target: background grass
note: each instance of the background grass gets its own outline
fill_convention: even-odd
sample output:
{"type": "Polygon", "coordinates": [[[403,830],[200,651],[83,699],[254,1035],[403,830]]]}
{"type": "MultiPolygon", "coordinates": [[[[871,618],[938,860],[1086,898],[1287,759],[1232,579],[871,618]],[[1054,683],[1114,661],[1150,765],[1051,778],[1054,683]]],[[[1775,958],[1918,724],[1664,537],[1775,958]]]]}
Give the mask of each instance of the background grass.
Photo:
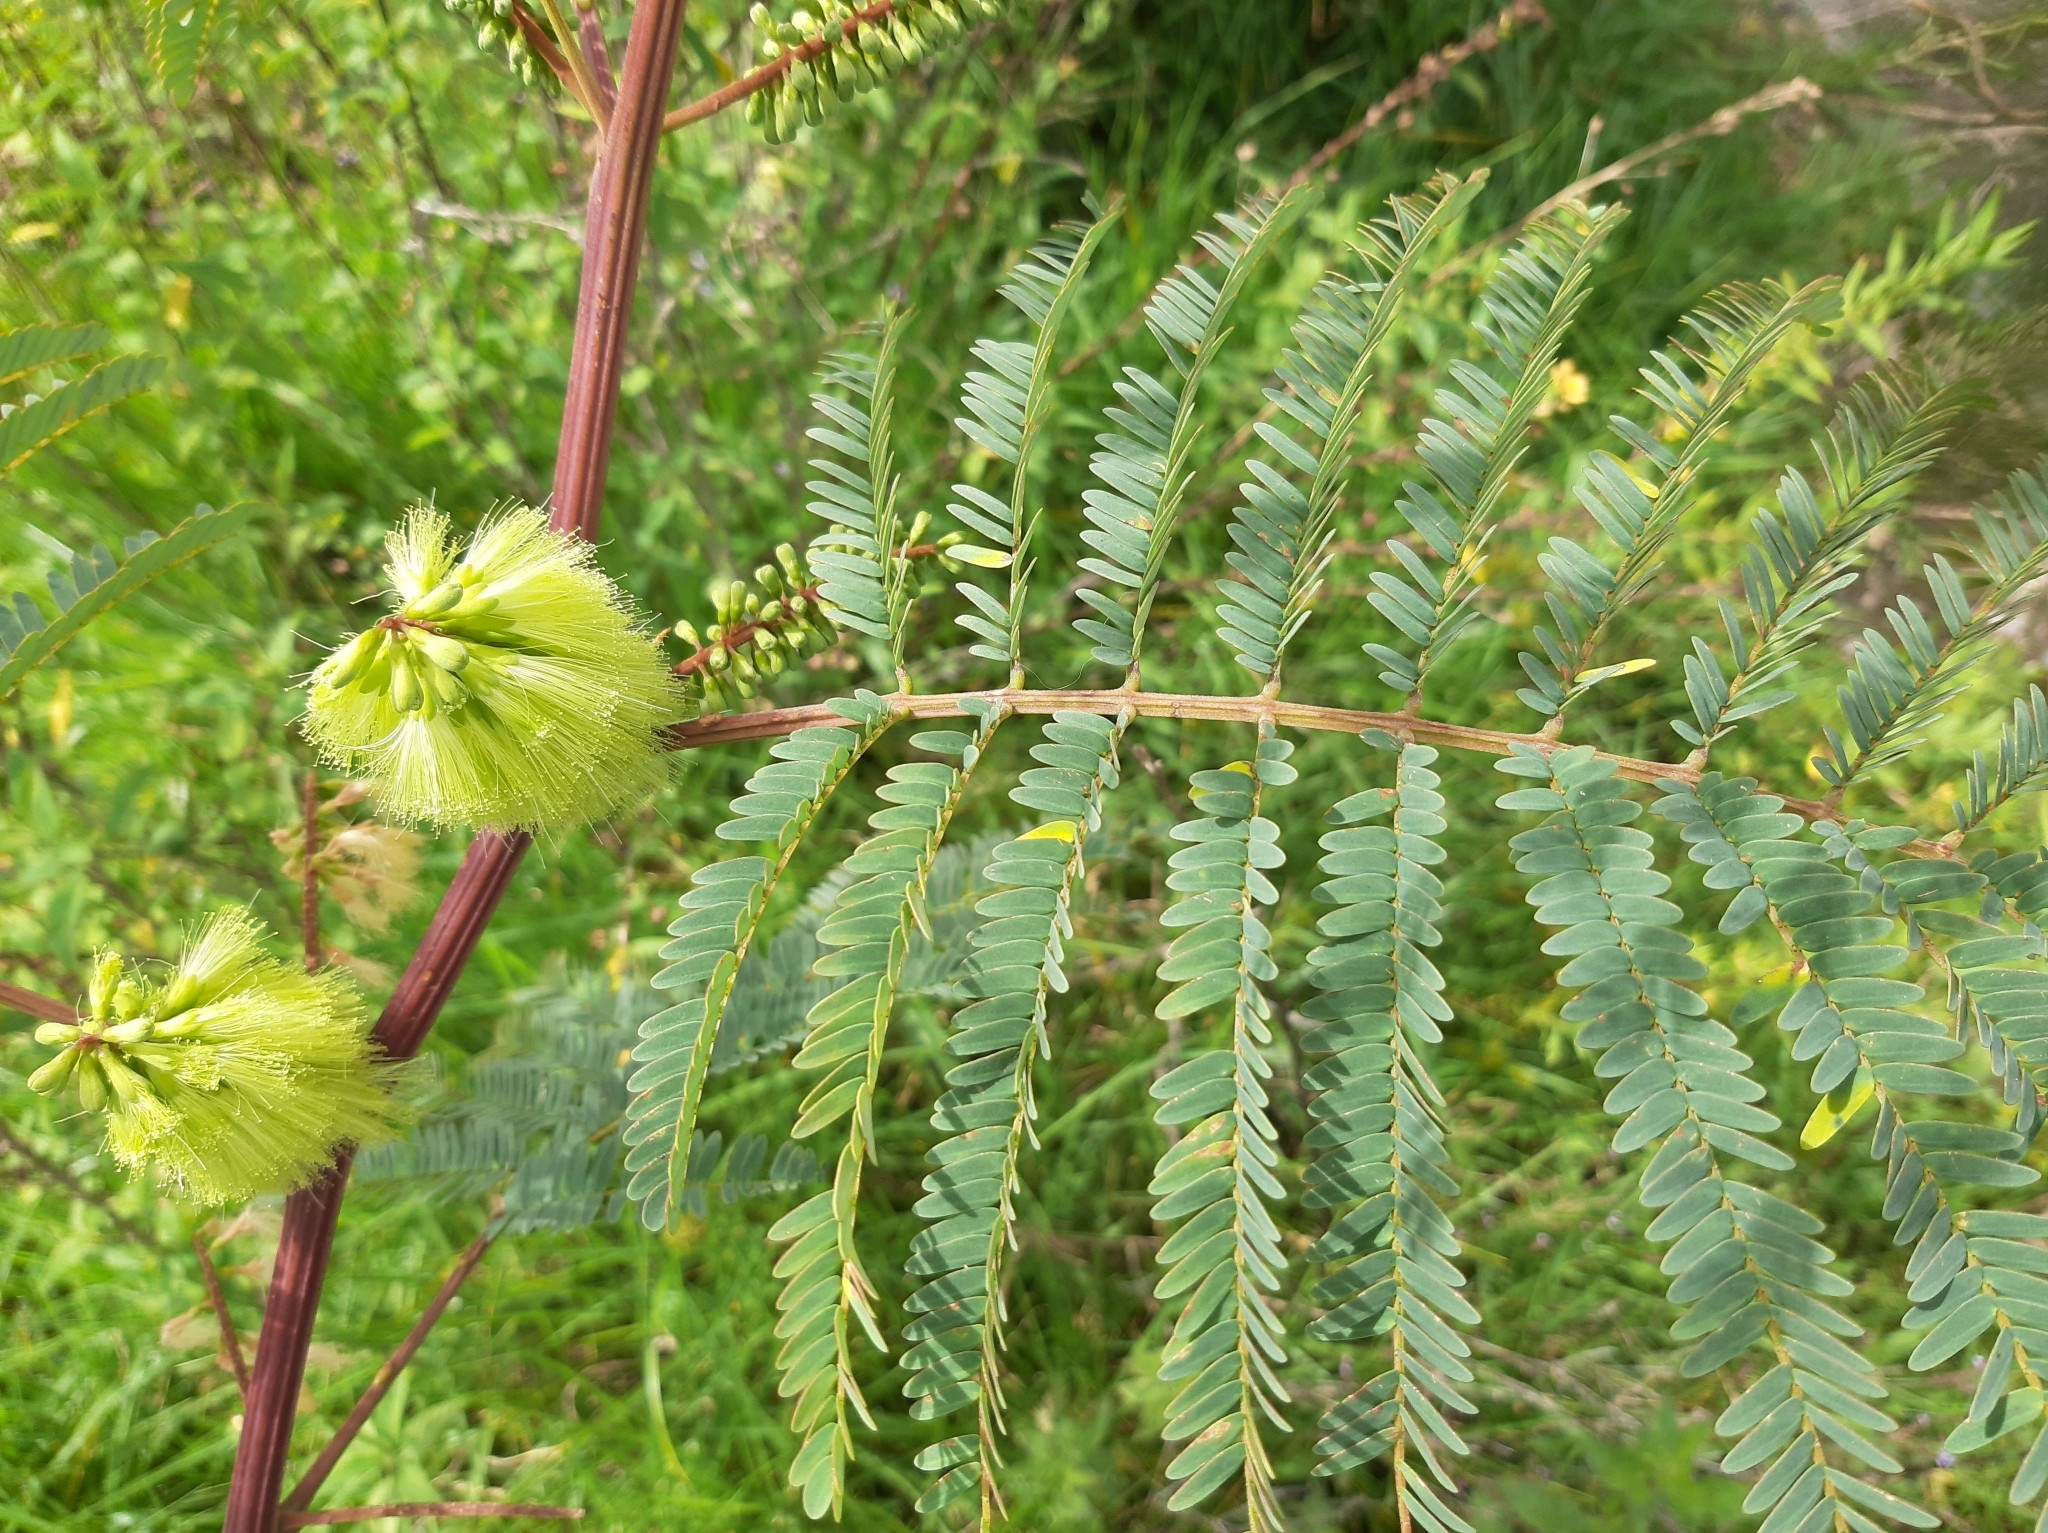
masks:
{"type": "MultiPolygon", "coordinates": [[[[187,109],[168,106],[148,75],[135,7],[98,0],[12,6],[0,24],[0,323],[93,318],[172,363],[167,381],[0,484],[0,589],[39,584],[55,550],[174,523],[196,502],[258,501],[261,530],[176,573],[91,630],[0,711],[0,975],[70,993],[96,945],[164,954],[205,910],[246,901],[283,930],[296,918],[267,832],[290,821],[304,759],[291,684],[378,589],[379,540],[406,502],[429,495],[461,517],[547,486],[571,327],[586,156],[577,125],[476,51],[459,20],[423,0],[300,0],[233,13],[210,83],[187,109]]],[[[899,410],[911,506],[984,469],[950,422],[970,335],[1016,333],[994,290],[1009,262],[1091,191],[1127,200],[1068,333],[1074,356],[1042,473],[1053,570],[1075,555],[1088,442],[1118,366],[1155,357],[1125,317],[1217,208],[1280,182],[1435,48],[1487,19],[1482,6],[1048,0],[777,150],[721,118],[664,146],[603,530],[605,563],[658,613],[702,619],[704,590],[805,531],[798,495],[811,368],[887,295],[913,309],[899,410]]],[[[2007,392],[1928,497],[1937,514],[2040,446],[2020,402],[2039,389],[2039,352],[1997,337],[2044,290],[2043,266],[1993,239],[2041,205],[2040,138],[1929,119],[1983,109],[1961,24],[1891,13],[1854,28],[1760,4],[1563,2],[1346,155],[1301,234],[1255,285],[1210,391],[1212,451],[1255,410],[1292,314],[1360,216],[1438,168],[1492,167],[1467,233],[1481,238],[1576,175],[1798,72],[1827,99],[1694,144],[1615,189],[1632,207],[1569,349],[1592,398],[1546,421],[1489,580],[1501,626],[1466,644],[1440,676],[1458,718],[1525,728],[1509,684],[1536,540],[1573,517],[1566,487],[1646,351],[1714,284],[1737,277],[1890,271],[1865,329],[1781,358],[1665,580],[1667,593],[1718,590],[1744,519],[1871,351],[1974,352],[2007,392]]],[[[1721,1384],[1676,1382],[1646,1223],[1556,1006],[1495,817],[1453,827],[1457,896],[1446,969],[1461,1021],[1444,1054],[1466,1194],[1455,1212],[1488,1326],[1471,1496],[1487,1529],[1734,1528],[1742,1488],[1704,1473],[1721,1384]]],[[[628,1225],[501,1241],[332,1485],[330,1500],[508,1495],[588,1506],[591,1528],[793,1529],[764,1231],[788,1197],[711,1203],[665,1240],[628,1225]]],[[[1149,973],[1172,803],[1133,770],[1092,868],[1014,1279],[1015,1521],[1020,1528],[1195,1527],[1162,1509],[1148,1177],[1160,1143],[1145,1093],[1169,1040],[1149,973]]],[[[218,1520],[238,1418],[187,1241],[201,1216],[113,1178],[86,1123],[62,1118],[20,1084],[38,1056],[21,1029],[0,1036],[0,1110],[23,1145],[79,1182],[79,1197],[18,1151],[0,1162],[0,1525],[30,1529],[198,1529],[218,1520]]],[[[644,812],[532,853],[429,1045],[447,1099],[558,961],[623,979],[647,972],[673,904],[757,752],[709,752],[644,812]]],[[[344,1214],[300,1426],[313,1450],[487,1216],[482,1193],[380,1187],[344,1214]]],[[[1486,263],[1431,288],[1367,425],[1330,606],[1290,668],[1293,696],[1381,704],[1358,647],[1375,622],[1359,598],[1439,366],[1486,263]]],[[[941,1065],[943,994],[908,1003],[887,1068],[892,1117],[863,1225],[877,1275],[898,1270],[941,1065]]],[[[1900,1363],[1901,1264],[1873,1222],[1882,1191],[1852,1132],[1829,1146],[1804,1194],[1842,1243],[1875,1356],[1900,1363]]],[[[1893,1370],[1907,1486],[1963,1528],[2014,1528],[1995,1451],[1946,1470],[1923,1409],[1953,1415],[1968,1368],[1926,1379],[1893,1370]]],[[[1222,461],[1196,487],[1208,507],[1161,602],[1163,685],[1242,689],[1207,622],[1235,466],[1222,461]]],[[[1295,881],[1275,927],[1285,973],[1310,945],[1314,813],[1370,770],[1351,741],[1315,739],[1296,755],[1306,784],[1281,816],[1295,881]]],[[[1924,811],[2038,660],[2031,643],[1958,708],[1935,770],[1886,779],[1899,810],[1924,811]]],[[[850,1528],[912,1526],[911,1423],[893,1410],[854,1470],[850,1528]]],[[[2041,106],[2043,13],[2014,8],[1975,18],[1986,80],[2006,107],[2041,106]]],[[[1674,665],[1612,689],[1586,728],[1619,750],[1667,754],[1674,665]]],[[[209,1223],[244,1332],[255,1326],[278,1214],[266,1204],[209,1223]]],[[[772,1063],[721,1080],[707,1122],[782,1138],[801,1090],[772,1063]]],[[[1370,1471],[1289,1495],[1299,1528],[1384,1528],[1383,1479],[1370,1471]]],[[[1133,734],[1175,783],[1242,750],[1230,730],[1143,724],[1133,734]]],[[[704,90],[745,24],[729,0],[692,9],[683,92],[704,90]]],[[[1821,715],[1810,711],[1730,761],[1793,785],[1821,715]]],[[[1083,673],[1045,579],[1032,680],[1064,686],[1083,673]]],[[[982,677],[936,618],[919,637],[927,686],[982,677]]],[[[807,862],[818,872],[851,846],[866,805],[856,793],[832,808],[807,862]]],[[[330,930],[369,962],[402,963],[423,911],[387,935],[349,931],[330,908],[330,930]]],[[[1354,1360],[1304,1342],[1299,1420],[1354,1360]]],[[[1888,593],[1944,522],[1905,528],[1869,582],[1888,593]]],[[[1806,1112],[1774,1034],[1755,1043],[1781,1117],[1806,1112]]],[[[829,664],[780,683],[778,700],[824,697],[854,678],[829,664]]],[[[1012,823],[994,770],[965,813],[970,832],[1012,823]]],[[[1446,765],[1453,803],[1492,800],[1486,762],[1446,765]]],[[[1282,1482],[1305,1480],[1308,1432],[1281,1448],[1282,1482]]],[[[438,890],[461,849],[431,843],[423,882],[438,890]]],[[[901,1380],[875,1360],[869,1397],[894,1401],[901,1380]]],[[[1297,1095],[1281,1102],[1289,1150],[1306,1126],[1297,1095]]],[[[1667,655],[1686,641],[1671,629],[1633,637],[1667,655]]]]}

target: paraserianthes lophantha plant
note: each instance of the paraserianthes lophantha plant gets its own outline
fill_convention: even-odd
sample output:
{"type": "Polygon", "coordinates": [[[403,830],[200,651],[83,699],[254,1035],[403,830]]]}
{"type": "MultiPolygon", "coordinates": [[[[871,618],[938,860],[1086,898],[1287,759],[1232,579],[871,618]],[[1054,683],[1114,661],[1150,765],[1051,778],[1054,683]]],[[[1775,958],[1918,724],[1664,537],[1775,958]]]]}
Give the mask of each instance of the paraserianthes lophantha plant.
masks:
{"type": "Polygon", "coordinates": [[[296,1189],[324,1170],[340,1145],[384,1139],[405,1114],[389,1093],[400,1067],[382,1059],[369,1036],[368,1016],[345,973],[332,969],[311,973],[266,954],[260,925],[244,911],[232,910],[211,916],[191,937],[169,974],[158,979],[113,953],[100,956],[89,991],[89,1014],[77,1024],[46,1023],[35,1033],[39,1043],[61,1045],[60,1052],[30,1077],[31,1088],[50,1096],[71,1086],[84,1110],[105,1116],[108,1150],[131,1174],[149,1170],[174,1191],[213,1206],[296,1189]]]}
{"type": "Polygon", "coordinates": [[[381,813],[405,821],[496,829],[562,829],[601,817],[656,786],[664,773],[658,733],[682,711],[682,689],[665,664],[659,644],[626,595],[598,568],[590,545],[551,530],[541,512],[509,502],[490,513],[458,558],[448,517],[430,506],[416,506],[387,541],[389,580],[397,611],[341,645],[312,675],[305,731],[330,763],[370,781],[381,813]]]}

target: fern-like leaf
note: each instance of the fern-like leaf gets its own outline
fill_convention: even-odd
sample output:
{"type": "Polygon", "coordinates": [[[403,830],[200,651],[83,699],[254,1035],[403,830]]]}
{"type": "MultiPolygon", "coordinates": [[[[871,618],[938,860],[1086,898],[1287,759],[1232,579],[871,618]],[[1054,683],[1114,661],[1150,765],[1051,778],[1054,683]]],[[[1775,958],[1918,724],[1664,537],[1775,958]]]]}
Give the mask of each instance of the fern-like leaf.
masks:
{"type": "Polygon", "coordinates": [[[1462,1296],[1458,1238],[1434,1198],[1456,1194],[1440,1118],[1445,1099],[1429,1074],[1426,1054],[1451,1016],[1440,974],[1423,950],[1440,944],[1443,885],[1430,869],[1445,857],[1436,839],[1446,829],[1433,748],[1411,744],[1399,748],[1395,787],[1357,794],[1332,807],[1330,821],[1352,827],[1324,835],[1320,897],[1337,908],[1318,923],[1327,942],[1309,955],[1312,980],[1325,993],[1302,1008],[1319,1025],[1303,1038],[1305,1049],[1330,1056],[1305,1076],[1316,1124],[1305,1143],[1321,1152],[1305,1178],[1307,1205],[1347,1209],[1309,1253],[1311,1261],[1345,1264],[1315,1289],[1316,1302],[1329,1306],[1310,1333],[1329,1342],[1388,1338],[1387,1366],[1323,1416],[1317,1474],[1333,1474],[1390,1454],[1398,1520],[1435,1533],[1470,1533],[1471,1526],[1446,1505],[1437,1489],[1457,1491],[1438,1454],[1469,1451],[1445,1415],[1476,1410],[1460,1389],[1472,1381],[1469,1347],[1454,1326],[1477,1324],[1478,1314],[1462,1296]],[[1388,827],[1363,824],[1391,815],[1388,827]]]}
{"type": "Polygon", "coordinates": [[[1137,677],[1143,635],[1192,476],[1187,462],[1199,435],[1198,402],[1202,379],[1227,338],[1229,313],[1256,265],[1303,206],[1306,190],[1298,188],[1269,207],[1252,206],[1218,217],[1219,229],[1198,236],[1221,276],[1215,284],[1195,265],[1183,264],[1157,286],[1145,309],[1147,323],[1178,379],[1178,386],[1131,366],[1114,388],[1123,404],[1106,412],[1116,430],[1098,436],[1090,470],[1106,487],[1083,492],[1084,511],[1089,527],[1080,535],[1094,552],[1078,561],[1080,567],[1129,595],[1121,600],[1106,592],[1082,588],[1078,594],[1097,616],[1077,620],[1074,627],[1093,643],[1092,657],[1137,677]]]}
{"type": "Polygon", "coordinates": [[[699,869],[661,955],[670,962],[652,981],[658,989],[684,989],[684,998],[644,1021],[633,1057],[641,1066],[629,1083],[635,1095],[624,1134],[630,1195],[648,1229],[667,1228],[676,1210],[685,1153],[694,1133],[704,1080],[711,1067],[733,987],[777,883],[823,804],[893,719],[882,699],[869,691],[830,706],[853,727],[802,730],[771,748],[772,761],[755,772],[718,833],[724,840],[773,843],[777,856],[738,858],[699,869]]]}
{"type": "Polygon", "coordinates": [[[12,383],[38,368],[86,355],[107,345],[110,333],[99,324],[47,325],[26,326],[0,334],[0,385],[12,383]]]}
{"type": "Polygon", "coordinates": [[[1732,416],[1753,374],[1788,331],[1811,317],[1835,284],[1824,278],[1795,292],[1771,283],[1721,288],[1684,322],[1693,339],[1653,353],[1640,393],[1663,414],[1668,426],[1656,436],[1618,415],[1610,423],[1639,457],[1633,468],[1608,452],[1597,452],[1576,493],[1621,556],[1614,567],[1571,540],[1554,536],[1538,561],[1557,586],[1544,596],[1554,625],[1536,630],[1543,654],[1519,657],[1532,686],[1517,693],[1524,704],[1554,718],[1576,698],[1603,680],[1643,668],[1649,661],[1633,660],[1596,668],[1591,664],[1612,623],[1648,583],[1686,510],[1694,503],[1712,442],[1732,416]],[[1661,436],[1680,443],[1675,453],[1661,436]]]}
{"type": "Polygon", "coordinates": [[[952,1069],[931,1121],[941,1134],[916,1212],[933,1223],[914,1242],[906,1271],[923,1282],[906,1306],[915,1316],[903,1333],[912,1346],[903,1359],[913,1418],[929,1419],[973,1405],[977,1430],[929,1445],[917,1456],[917,1466],[940,1475],[916,1504],[928,1513],[979,1492],[984,1529],[1001,1513],[998,1436],[1006,1430],[1000,1364],[1006,1318],[1001,1295],[1006,1254],[1014,1247],[1020,1157],[1036,1120],[1033,1062],[1053,1055],[1047,1021],[1048,994],[1067,990],[1064,943],[1073,935],[1069,907],[1081,875],[1087,838],[1099,828],[1101,795],[1119,783],[1116,748],[1129,719],[1061,712],[1050,722],[1033,754],[1041,763],[1011,795],[1016,803],[1060,816],[996,847],[985,875],[997,888],[980,902],[967,988],[974,1000],[955,1015],[948,1050],[963,1061],[952,1069]]]}
{"type": "Polygon", "coordinates": [[[1810,483],[1795,469],[1787,468],[1778,489],[1779,514],[1759,510],[1752,522],[1753,542],[1741,565],[1747,621],[1731,602],[1720,606],[1734,668],[1727,672],[1708,641],[1696,637],[1683,669],[1693,720],[1674,720],[1672,730],[1703,754],[1741,722],[1777,707],[1796,694],[1773,686],[1791,672],[1832,610],[1827,600],[1856,579],[1855,564],[1868,537],[1890,516],[1918,473],[1938,457],[1958,418],[1981,402],[1968,384],[1929,390],[1907,379],[1879,374],[1860,384],[1843,405],[1824,443],[1815,444],[1826,471],[1829,505],[1824,510],[1810,483]]]}
{"type": "Polygon", "coordinates": [[[805,434],[838,456],[809,459],[820,476],[807,481],[807,510],[827,521],[827,531],[812,542],[806,557],[822,578],[820,594],[837,623],[885,642],[893,677],[902,685],[906,618],[912,587],[902,522],[896,507],[898,483],[891,440],[894,372],[902,319],[893,315],[884,323],[873,357],[845,351],[828,357],[811,403],[825,420],[805,434]]]}
{"type": "Polygon", "coordinates": [[[1121,211],[1115,208],[1089,225],[1064,225],[1030,252],[1000,290],[1037,329],[1031,344],[981,339],[971,350],[987,370],[969,370],[962,390],[967,415],[956,421],[968,438],[1012,469],[1008,504],[973,486],[955,483],[948,512],[989,546],[965,544],[949,548],[951,557],[981,568],[1009,570],[1009,587],[1004,599],[966,581],[955,586],[971,609],[955,619],[975,637],[970,653],[1006,664],[1011,687],[1022,684],[1021,634],[1030,570],[1027,554],[1038,518],[1028,512],[1026,496],[1032,446],[1050,413],[1057,374],[1054,363],[1059,333],[1093,255],[1121,211]]]}
{"type": "Polygon", "coordinates": [[[1239,578],[1218,583],[1220,636],[1235,649],[1238,662],[1270,685],[1278,675],[1284,650],[1305,620],[1325,566],[1331,519],[1342,493],[1351,444],[1372,378],[1372,361],[1401,311],[1420,259],[1486,182],[1484,170],[1464,180],[1442,175],[1421,195],[1392,197],[1385,216],[1361,226],[1356,247],[1372,272],[1366,282],[1331,276],[1318,285],[1314,303],[1293,328],[1295,347],[1287,350],[1266,398],[1297,421],[1301,437],[1262,420],[1254,428],[1281,459],[1278,467],[1256,458],[1246,465],[1255,480],[1239,486],[1246,501],[1234,508],[1229,561],[1239,578]],[[1290,476],[1306,476],[1305,490],[1290,476]]]}
{"type": "Polygon", "coordinates": [[[1229,1044],[1198,1053],[1153,1083],[1161,1125],[1189,1127],[1160,1159],[1150,1188],[1157,1222],[1185,1220],[1157,1253],[1165,1274],[1154,1292],[1162,1303],[1186,1295],[1160,1360],[1160,1379],[1184,1384],[1167,1410],[1167,1442],[1186,1444],[1165,1469],[1177,1486],[1167,1505],[1175,1511],[1193,1508],[1233,1479],[1241,1479],[1253,1533],[1283,1526],[1260,1422],[1290,1431],[1280,1409],[1289,1397],[1275,1370],[1286,1363],[1282,1325],[1267,1295],[1277,1291],[1287,1262],[1267,1203],[1281,1199],[1276,1129],[1268,1113],[1272,1010],[1259,985],[1278,976],[1258,909],[1279,897],[1266,871],[1284,864],[1277,824],[1260,814],[1265,787],[1294,781],[1290,744],[1273,736],[1263,728],[1254,760],[1194,775],[1191,792],[1198,817],[1174,827],[1173,838],[1187,844],[1170,859],[1169,887],[1183,895],[1162,917],[1169,930],[1178,930],[1158,977],[1175,984],[1156,1010],[1169,1021],[1228,1005],[1229,1044]]]}
{"type": "Polygon", "coordinates": [[[980,703],[973,735],[935,730],[914,736],[912,744],[958,763],[908,762],[892,767],[880,795],[890,806],[870,815],[871,835],[844,864],[853,880],[842,887],[817,939],[834,950],[815,964],[817,974],[844,981],[811,1010],[807,1039],[793,1063],[823,1074],[804,1099],[792,1138],[806,1139],[848,1119],[848,1137],[837,1159],[832,1187],[788,1214],[769,1231],[770,1241],[788,1244],[773,1270],[786,1283],[779,1302],[781,1394],[795,1398],[791,1426],[804,1439],[788,1476],[813,1519],[841,1509],[846,1464],[853,1451],[849,1411],[874,1424],[852,1370],[852,1327],[856,1322],[877,1350],[887,1350],[874,1307],[876,1288],[861,1264],[854,1239],[862,1169],[875,1152],[873,1108],[883,1051],[913,930],[923,925],[927,881],[961,795],[1004,713],[992,703],[980,703]]]}
{"type": "Polygon", "coordinates": [[[1898,645],[1874,629],[1867,629],[1857,644],[1849,677],[1837,691],[1844,713],[1843,730],[1827,729],[1829,753],[1812,759],[1816,770],[1839,792],[1875,769],[1904,757],[1938,718],[1946,704],[1965,689],[1964,675],[1985,653],[1988,640],[2013,614],[2026,589],[2048,565],[2048,467],[2013,473],[2007,491],[1976,513],[1977,545],[1969,551],[1987,583],[1972,599],[1953,565],[1941,554],[1922,570],[1945,635],[1938,638],[1913,598],[1903,596],[1885,613],[1898,645]]]}
{"type": "Polygon", "coordinates": [[[1729,1474],[1769,1464],[1743,1504],[1775,1529],[1857,1526],[1862,1506],[1919,1526],[1933,1526],[1926,1514],[1827,1461],[1825,1442],[1873,1469],[1896,1474],[1901,1466],[1857,1431],[1891,1431],[1894,1423],[1866,1403],[1885,1394],[1873,1370],[1844,1343],[1862,1329],[1821,1300],[1854,1292],[1831,1268],[1835,1254],[1812,1238],[1823,1226],[1791,1203],[1726,1176],[1724,1155],[1780,1172],[1794,1163],[1756,1136],[1779,1127],[1777,1118],[1754,1104],[1765,1093],[1745,1074],[1753,1062],[1690,986],[1707,975],[1676,926],[1679,909],[1663,898],[1671,880],[1654,867],[1650,837],[1632,826],[1642,807],[1626,797],[1612,763],[1579,746],[1549,756],[1525,745],[1497,765],[1504,771],[1542,784],[1504,795],[1501,808],[1548,811],[1546,824],[1511,840],[1519,871],[1540,880],[1528,893],[1540,923],[1558,928],[1544,950],[1570,956],[1559,982],[1581,991],[1564,1009],[1565,1019],[1584,1023],[1578,1043],[1601,1053],[1596,1073],[1616,1082],[1604,1105],[1625,1118],[1612,1143],[1618,1154],[1658,1145],[1641,1175],[1641,1201],[1661,1211],[1647,1232],[1651,1240],[1673,1240],[1662,1264],[1673,1303],[1685,1307],[1673,1337],[1697,1342],[1680,1367],[1687,1378],[1711,1373],[1762,1344],[1775,1362],[1721,1417],[1719,1431],[1740,1438],[1722,1465],[1729,1474]]]}
{"type": "Polygon", "coordinates": [[[1457,386],[1438,391],[1435,402],[1451,420],[1430,418],[1422,428],[1418,451],[1436,487],[1407,482],[1398,507],[1441,569],[1399,539],[1388,543],[1402,570],[1375,572],[1369,603],[1418,649],[1412,658],[1386,645],[1368,644],[1365,651],[1384,667],[1380,678],[1419,706],[1430,669],[1478,617],[1472,603],[1484,550],[1510,477],[1522,457],[1536,409],[1548,395],[1558,351],[1589,291],[1593,260],[1600,246],[1627,216],[1626,209],[1568,206],[1534,224],[1509,252],[1481,299],[1474,327],[1488,343],[1504,379],[1481,363],[1457,361],[1449,367],[1457,386]]]}
{"type": "Polygon", "coordinates": [[[223,8],[223,0],[151,0],[144,34],[151,63],[171,100],[180,107],[189,103],[195,90],[200,69],[223,8]]]}
{"type": "Polygon", "coordinates": [[[124,559],[118,563],[103,545],[95,545],[88,556],[73,554],[69,567],[50,572],[46,580],[58,616],[46,624],[35,602],[24,592],[14,592],[10,603],[0,606],[0,700],[9,695],[31,671],[43,664],[88,623],[167,570],[245,530],[261,508],[253,504],[216,511],[203,505],[163,537],[149,531],[124,540],[124,559]]]}
{"type": "Polygon", "coordinates": [[[100,411],[148,389],[163,371],[162,359],[137,355],[115,358],[78,379],[58,384],[46,395],[28,397],[19,404],[0,407],[0,476],[12,471],[37,452],[100,411]]]}

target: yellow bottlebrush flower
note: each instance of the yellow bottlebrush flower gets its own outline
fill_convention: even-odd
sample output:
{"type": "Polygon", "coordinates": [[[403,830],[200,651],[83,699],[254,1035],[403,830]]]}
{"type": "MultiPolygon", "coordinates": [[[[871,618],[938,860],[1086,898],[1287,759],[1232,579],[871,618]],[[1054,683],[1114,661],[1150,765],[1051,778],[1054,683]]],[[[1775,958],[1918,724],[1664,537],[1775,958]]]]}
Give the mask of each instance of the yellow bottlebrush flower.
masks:
{"type": "Polygon", "coordinates": [[[82,1025],[44,1024],[35,1037],[63,1050],[29,1078],[32,1088],[47,1095],[74,1084],[83,1107],[106,1116],[108,1148],[130,1173],[148,1167],[174,1189],[211,1205],[304,1186],[330,1163],[339,1145],[385,1137],[403,1112],[388,1094],[401,1067],[380,1058],[369,1036],[369,1021],[351,983],[337,970],[310,973],[265,954],[256,921],[238,910],[214,916],[189,941],[173,970],[160,982],[133,971],[116,955],[101,956],[90,990],[90,1016],[82,1025]]]}
{"type": "Polygon", "coordinates": [[[681,689],[627,596],[597,567],[589,544],[552,531],[539,511],[515,503],[493,512],[457,559],[447,517],[429,507],[416,507],[387,542],[387,572],[399,610],[341,646],[312,674],[306,731],[330,763],[371,780],[381,810],[394,818],[446,826],[558,829],[603,816],[659,783],[663,770],[657,731],[680,715],[681,689]]]}

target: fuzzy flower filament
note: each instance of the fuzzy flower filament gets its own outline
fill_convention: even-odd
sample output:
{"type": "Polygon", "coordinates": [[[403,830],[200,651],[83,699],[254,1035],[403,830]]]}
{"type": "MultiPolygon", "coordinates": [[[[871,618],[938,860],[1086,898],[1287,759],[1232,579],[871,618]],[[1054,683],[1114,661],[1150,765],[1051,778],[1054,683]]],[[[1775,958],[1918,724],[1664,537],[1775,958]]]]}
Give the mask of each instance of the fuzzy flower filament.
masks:
{"type": "Polygon", "coordinates": [[[29,1078],[30,1088],[49,1096],[72,1086],[83,1109],[106,1117],[108,1147],[123,1168],[134,1174],[148,1168],[179,1192],[214,1205],[300,1188],[325,1168],[342,1144],[386,1137],[401,1113],[388,1094],[400,1067],[379,1057],[369,1037],[369,1021],[349,980],[337,970],[308,973],[263,952],[258,924],[239,910],[211,918],[188,944],[169,978],[158,984],[111,953],[100,957],[89,992],[89,1017],[80,1024],[46,1023],[34,1036],[61,1051],[29,1078]]]}
{"type": "Polygon", "coordinates": [[[441,826],[561,829],[606,815],[662,780],[658,732],[679,714],[683,693],[630,600],[597,566],[590,545],[551,530],[539,512],[515,503],[491,514],[458,560],[445,515],[419,506],[387,541],[389,578],[399,609],[337,649],[312,675],[306,730],[330,763],[371,780],[380,809],[391,817],[441,826]]]}

